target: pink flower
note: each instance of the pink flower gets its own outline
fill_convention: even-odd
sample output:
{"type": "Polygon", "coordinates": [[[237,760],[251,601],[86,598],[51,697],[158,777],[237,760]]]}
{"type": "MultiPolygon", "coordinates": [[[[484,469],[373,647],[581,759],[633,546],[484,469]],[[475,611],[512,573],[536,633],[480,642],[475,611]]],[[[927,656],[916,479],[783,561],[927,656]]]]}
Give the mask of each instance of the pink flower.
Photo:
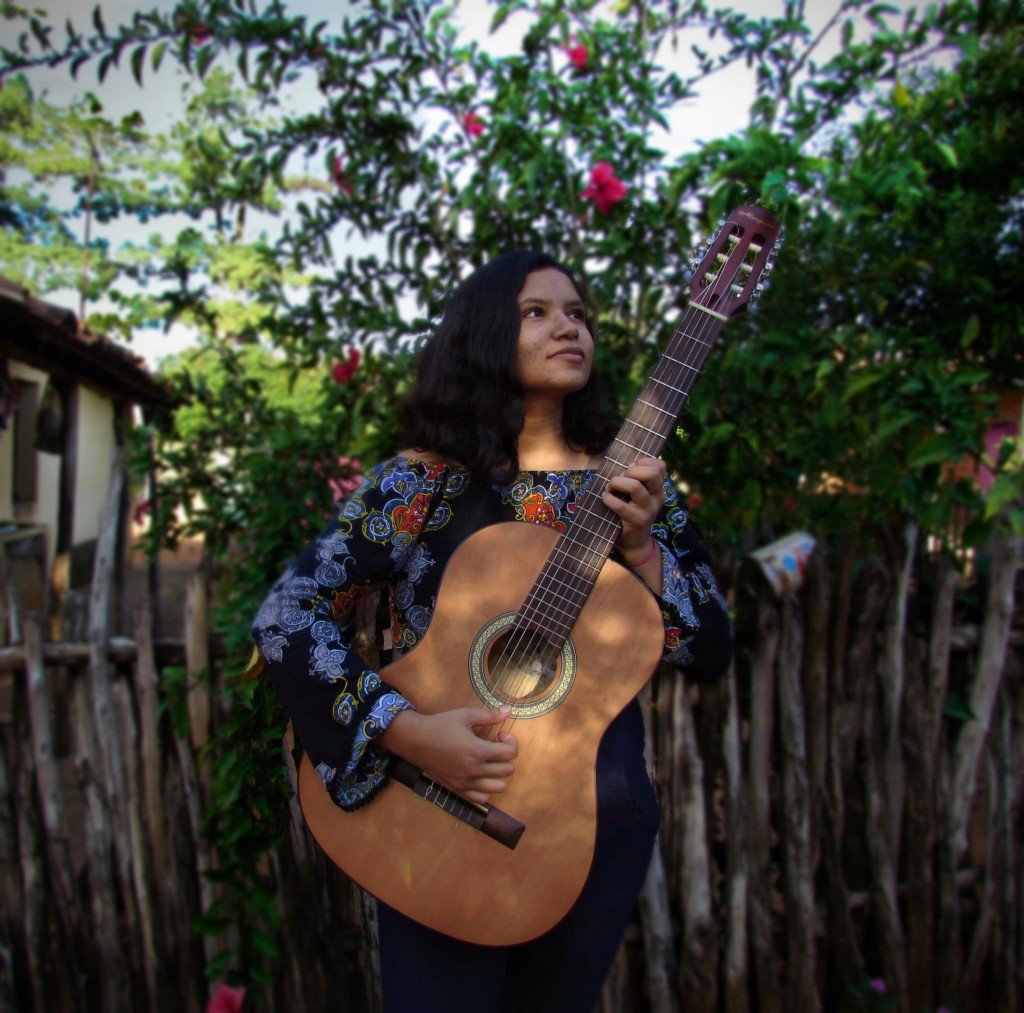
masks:
{"type": "Polygon", "coordinates": [[[465,114],[462,119],[463,125],[467,132],[472,137],[478,137],[485,131],[485,124],[473,110],[465,114]]]}
{"type": "Polygon", "coordinates": [[[586,45],[578,44],[571,47],[564,47],[564,51],[577,70],[581,72],[585,70],[588,58],[588,51],[586,45]]]}
{"type": "Polygon", "coordinates": [[[579,195],[585,199],[593,199],[599,212],[607,214],[625,197],[628,187],[614,176],[614,169],[609,163],[602,161],[596,164],[591,171],[589,186],[579,195]]]}
{"type": "Polygon", "coordinates": [[[687,503],[690,510],[695,511],[701,507],[703,503],[703,498],[701,494],[697,492],[692,492],[688,498],[687,503]]]}
{"type": "Polygon", "coordinates": [[[328,485],[332,492],[336,502],[347,498],[359,487],[361,480],[360,473],[361,465],[358,459],[342,456],[337,459],[337,465],[344,474],[328,479],[328,485]]]}
{"type": "Polygon", "coordinates": [[[207,25],[202,23],[187,26],[185,30],[188,35],[196,44],[201,46],[212,38],[210,31],[207,25]]]}
{"type": "Polygon", "coordinates": [[[871,989],[879,993],[885,994],[888,991],[886,983],[883,979],[880,978],[870,979],[868,983],[871,989]]]}
{"type": "Polygon", "coordinates": [[[233,988],[223,983],[219,983],[207,1005],[206,1013],[239,1013],[242,1009],[246,990],[243,986],[233,988]]]}
{"type": "Polygon", "coordinates": [[[350,196],[353,191],[352,185],[347,181],[343,171],[343,163],[340,156],[335,156],[333,166],[333,181],[346,196],[350,196]]]}
{"type": "Polygon", "coordinates": [[[351,348],[347,354],[346,361],[337,363],[332,370],[332,376],[335,381],[340,384],[344,384],[350,381],[355,374],[361,362],[361,353],[357,348],[351,348]]]}
{"type": "Polygon", "coordinates": [[[152,512],[153,508],[153,501],[150,499],[137,504],[134,510],[134,520],[136,525],[143,525],[146,514],[152,512]]]}

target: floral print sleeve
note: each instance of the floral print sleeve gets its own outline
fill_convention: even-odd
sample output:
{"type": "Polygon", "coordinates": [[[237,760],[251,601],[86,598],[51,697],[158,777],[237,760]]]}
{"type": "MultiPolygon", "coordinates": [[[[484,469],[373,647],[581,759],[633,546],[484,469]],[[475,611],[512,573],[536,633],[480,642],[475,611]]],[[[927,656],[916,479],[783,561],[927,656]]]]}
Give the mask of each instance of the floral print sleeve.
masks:
{"type": "Polygon", "coordinates": [[[385,781],[391,756],[374,741],[408,702],[373,672],[353,649],[350,638],[354,604],[362,595],[398,581],[410,566],[424,567],[418,540],[444,488],[444,466],[395,458],[375,468],[339,510],[330,524],[301,552],[274,586],[255,619],[253,632],[267,671],[305,749],[336,803],[345,810],[355,809],[369,800],[385,781]]]}
{"type": "Polygon", "coordinates": [[[731,660],[733,633],[726,604],[718,588],[711,566],[711,556],[694,527],[673,483],[665,480],[666,501],[661,515],[652,528],[652,535],[662,548],[663,568],[660,601],[666,632],[666,659],[693,681],[711,681],[723,676],[731,660]]]}

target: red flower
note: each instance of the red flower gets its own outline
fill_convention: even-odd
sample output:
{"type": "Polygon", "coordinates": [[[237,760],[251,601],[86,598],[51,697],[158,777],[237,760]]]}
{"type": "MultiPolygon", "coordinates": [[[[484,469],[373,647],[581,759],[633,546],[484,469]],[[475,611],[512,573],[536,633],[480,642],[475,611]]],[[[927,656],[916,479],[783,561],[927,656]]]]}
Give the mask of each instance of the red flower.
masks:
{"type": "Polygon", "coordinates": [[[564,51],[577,70],[581,72],[585,70],[589,54],[586,46],[581,44],[570,47],[564,47],[564,51]]]}
{"type": "Polygon", "coordinates": [[[614,169],[609,163],[602,161],[597,163],[591,171],[589,186],[579,195],[585,199],[593,199],[599,212],[607,214],[625,197],[628,187],[614,176],[614,169]]]}
{"type": "Polygon", "coordinates": [[[220,982],[207,1004],[206,1013],[238,1013],[242,1010],[246,989],[242,987],[232,988],[220,982]]]}
{"type": "Polygon", "coordinates": [[[340,156],[335,156],[333,170],[333,181],[346,196],[350,196],[353,191],[353,187],[346,179],[343,170],[343,163],[340,156]]]}
{"type": "Polygon", "coordinates": [[[687,503],[690,510],[695,511],[701,507],[703,503],[703,498],[701,494],[697,492],[692,492],[688,498],[687,503]]]}
{"type": "Polygon", "coordinates": [[[198,45],[202,45],[211,39],[212,36],[208,27],[204,22],[198,24],[188,25],[185,29],[187,35],[198,45]]]}
{"type": "Polygon", "coordinates": [[[353,348],[348,351],[346,361],[337,363],[332,370],[332,376],[335,381],[340,384],[344,384],[350,381],[356,373],[361,361],[361,354],[358,349],[353,348]]]}
{"type": "Polygon", "coordinates": [[[463,125],[467,132],[472,137],[478,137],[485,131],[485,124],[473,110],[465,114],[462,119],[463,125]]]}
{"type": "Polygon", "coordinates": [[[137,504],[134,510],[134,520],[136,525],[143,525],[146,514],[152,512],[153,508],[153,501],[150,499],[137,504]]]}
{"type": "Polygon", "coordinates": [[[797,500],[790,498],[786,498],[780,503],[781,510],[790,511],[797,509],[798,505],[797,500]]]}

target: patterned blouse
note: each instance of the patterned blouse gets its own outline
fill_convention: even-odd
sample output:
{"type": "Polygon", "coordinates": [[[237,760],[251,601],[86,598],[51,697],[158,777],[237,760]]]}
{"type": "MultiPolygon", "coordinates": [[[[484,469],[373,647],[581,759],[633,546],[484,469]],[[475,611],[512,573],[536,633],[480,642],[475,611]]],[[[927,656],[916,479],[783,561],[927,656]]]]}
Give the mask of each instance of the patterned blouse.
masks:
{"type": "MultiPolygon", "coordinates": [[[[268,672],[301,741],[336,803],[348,811],[365,803],[384,785],[392,755],[374,742],[398,712],[411,705],[356,654],[349,638],[357,598],[383,587],[389,587],[393,645],[403,653],[415,646],[428,628],[446,561],[465,538],[484,526],[509,521],[539,523],[564,532],[573,515],[576,501],[594,475],[592,471],[521,472],[511,484],[480,482],[461,467],[397,456],[377,466],[339,508],[333,520],[297,557],[274,586],[255,619],[253,632],[268,672]]],[[[663,551],[663,582],[659,602],[664,619],[666,658],[693,680],[706,681],[722,675],[731,657],[731,624],[711,570],[710,555],[695,531],[672,483],[666,480],[666,503],[651,532],[663,551]]]]}

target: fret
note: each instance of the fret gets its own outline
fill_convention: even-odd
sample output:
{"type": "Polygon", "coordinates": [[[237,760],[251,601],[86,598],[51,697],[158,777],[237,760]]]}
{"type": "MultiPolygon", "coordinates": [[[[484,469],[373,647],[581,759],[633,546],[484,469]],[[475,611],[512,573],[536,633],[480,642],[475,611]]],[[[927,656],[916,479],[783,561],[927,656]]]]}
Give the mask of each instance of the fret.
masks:
{"type": "Polygon", "coordinates": [[[642,401],[642,403],[648,407],[652,408],[661,414],[663,414],[671,417],[673,421],[678,417],[670,411],[648,401],[642,401]]]}
{"type": "Polygon", "coordinates": [[[656,430],[643,425],[638,421],[631,419],[625,424],[635,427],[634,428],[642,429],[646,432],[657,437],[661,438],[665,435],[656,430]]]}
{"type": "MultiPolygon", "coordinates": [[[[689,370],[699,376],[700,374],[700,366],[692,366],[688,363],[679,363],[678,365],[685,370],[689,370]]],[[[664,355],[658,359],[658,366],[666,361],[668,356],[664,355]]],[[[652,375],[651,379],[656,383],[665,382],[657,380],[652,375]]],[[[657,366],[654,366],[654,372],[657,373],[657,366]]]]}
{"type": "MultiPolygon", "coordinates": [[[[638,447],[633,444],[621,439],[620,438],[617,442],[641,454],[647,454],[646,448],[638,447]]],[[[624,469],[630,466],[631,462],[621,462],[616,459],[614,462],[624,469]]]]}
{"type": "Polygon", "coordinates": [[[719,321],[724,322],[730,318],[709,308],[696,303],[691,303],[691,308],[703,312],[719,321]]]}
{"type": "Polygon", "coordinates": [[[669,361],[674,363],[680,367],[691,371],[699,375],[702,367],[699,365],[694,365],[677,360],[673,358],[666,353],[664,353],[659,361],[659,362],[669,361]]]}

